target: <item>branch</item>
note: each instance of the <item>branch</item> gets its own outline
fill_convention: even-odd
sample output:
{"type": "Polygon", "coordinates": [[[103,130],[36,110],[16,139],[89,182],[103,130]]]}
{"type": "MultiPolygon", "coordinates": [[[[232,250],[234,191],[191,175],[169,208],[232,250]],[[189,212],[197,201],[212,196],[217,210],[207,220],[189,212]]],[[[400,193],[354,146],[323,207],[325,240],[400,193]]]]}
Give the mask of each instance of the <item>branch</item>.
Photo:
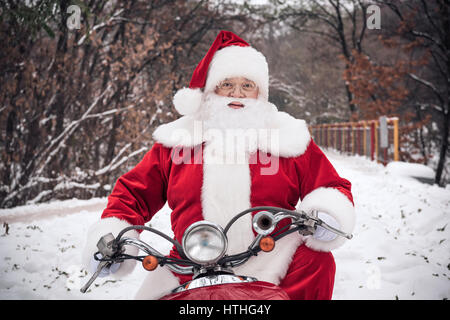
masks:
{"type": "Polygon", "coordinates": [[[287,84],[286,82],[272,76],[270,79],[270,85],[271,87],[281,91],[284,92],[290,96],[295,100],[299,102],[303,100],[304,100],[304,94],[301,89],[298,88],[301,86],[294,84],[287,84]]]}
{"type": "Polygon", "coordinates": [[[416,81],[430,89],[437,97],[441,104],[442,105],[444,105],[444,101],[438,90],[432,83],[425,80],[412,73],[408,73],[408,76],[412,79],[416,81]]]}
{"type": "MultiPolygon", "coordinates": [[[[428,40],[435,44],[436,45],[444,52],[446,52],[446,49],[442,42],[427,33],[411,29],[407,31],[415,37],[423,38],[428,40]]],[[[397,5],[395,3],[378,0],[376,0],[376,2],[387,6],[393,12],[397,15],[399,19],[403,22],[405,21],[405,17],[401,14],[400,10],[397,5]]],[[[428,15],[428,11],[426,8],[427,16],[427,17],[432,26],[435,26],[434,21],[432,21],[432,18],[428,15]]]]}
{"type": "Polygon", "coordinates": [[[430,15],[428,8],[428,7],[425,0],[421,0],[422,5],[424,9],[425,15],[426,15],[429,22],[433,27],[434,29],[438,34],[441,39],[445,38],[442,33],[441,27],[440,29],[435,23],[434,20],[430,15]]]}
{"type": "Polygon", "coordinates": [[[120,10],[111,16],[108,21],[102,22],[94,26],[90,29],[81,37],[77,43],[77,46],[79,46],[83,44],[87,37],[89,37],[93,31],[95,31],[108,25],[110,22],[119,19],[117,18],[124,10],[125,9],[120,9],[120,10]]]}
{"type": "Polygon", "coordinates": [[[367,17],[366,8],[362,2],[360,1],[358,1],[359,4],[361,9],[362,15],[362,26],[357,44],[358,50],[360,52],[362,52],[362,49],[361,44],[366,30],[367,24],[367,17]]]}
{"type": "Polygon", "coordinates": [[[46,166],[54,157],[61,148],[65,145],[65,141],[71,136],[83,121],[89,118],[88,116],[90,112],[94,109],[97,104],[104,96],[109,90],[113,86],[109,85],[95,100],[89,107],[80,119],[71,122],[65,129],[56,139],[52,140],[50,144],[42,153],[41,159],[38,164],[42,162],[45,155],[48,155],[44,163],[36,172],[37,175],[40,175],[46,166]],[[58,145],[52,151],[52,149],[58,142],[58,145]]]}
{"type": "Polygon", "coordinates": [[[148,150],[148,148],[147,147],[143,147],[137,150],[122,158],[121,160],[114,164],[115,160],[120,156],[120,154],[124,152],[126,148],[127,148],[132,144],[131,143],[127,144],[111,162],[111,163],[101,169],[100,169],[95,172],[96,177],[110,172],[115,170],[116,169],[131,158],[143,152],[148,150]]]}
{"type": "Polygon", "coordinates": [[[307,33],[316,34],[320,36],[328,38],[334,41],[339,43],[340,41],[340,39],[333,35],[328,33],[315,30],[313,30],[306,28],[301,28],[289,23],[288,25],[295,30],[296,30],[299,32],[303,32],[307,33]]]}
{"type": "Polygon", "coordinates": [[[86,116],[85,119],[102,118],[106,116],[125,111],[135,108],[135,105],[132,105],[127,107],[121,108],[108,110],[104,112],[95,114],[89,115],[86,116]]]}
{"type": "Polygon", "coordinates": [[[131,143],[129,143],[125,145],[112,160],[109,164],[100,169],[95,172],[95,175],[100,175],[105,173],[111,171],[110,169],[113,165],[124,152],[130,147],[131,147],[131,143]]]}

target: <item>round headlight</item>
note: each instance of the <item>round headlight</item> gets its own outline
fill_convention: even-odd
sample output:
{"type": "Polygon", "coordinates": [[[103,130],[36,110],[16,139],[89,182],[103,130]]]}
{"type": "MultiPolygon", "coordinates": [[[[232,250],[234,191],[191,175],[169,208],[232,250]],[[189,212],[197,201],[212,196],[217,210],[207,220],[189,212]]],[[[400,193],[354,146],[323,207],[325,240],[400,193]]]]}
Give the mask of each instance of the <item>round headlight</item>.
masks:
{"type": "Polygon", "coordinates": [[[206,221],[198,221],[187,228],[183,236],[182,244],[185,255],[191,260],[197,263],[204,265],[213,263],[219,260],[226,253],[227,247],[227,239],[221,227],[213,223],[206,221]]]}

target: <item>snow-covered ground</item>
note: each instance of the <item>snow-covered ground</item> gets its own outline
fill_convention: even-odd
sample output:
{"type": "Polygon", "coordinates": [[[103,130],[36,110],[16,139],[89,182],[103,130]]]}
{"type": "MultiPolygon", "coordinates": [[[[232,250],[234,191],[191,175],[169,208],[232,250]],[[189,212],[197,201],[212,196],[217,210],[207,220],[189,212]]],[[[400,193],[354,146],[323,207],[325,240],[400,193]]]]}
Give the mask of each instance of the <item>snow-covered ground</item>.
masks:
{"type": "MultiPolygon", "coordinates": [[[[408,167],[398,163],[385,167],[361,157],[347,157],[328,150],[327,155],[341,175],[352,182],[357,215],[357,222],[353,239],[334,252],[337,268],[333,299],[450,299],[450,186],[443,188],[422,183],[407,176],[416,173],[423,175],[422,168],[408,167]]],[[[97,220],[106,204],[106,199],[56,201],[46,204],[32,205],[0,210],[0,299],[132,299],[146,273],[139,265],[131,275],[119,281],[109,278],[98,278],[86,294],[79,293],[79,288],[90,278],[80,266],[80,255],[88,227],[97,220]]],[[[166,206],[152,220],[151,225],[170,234],[169,210],[166,206]]],[[[142,237],[162,252],[168,252],[170,244],[158,241],[144,232],[142,237]]]]}

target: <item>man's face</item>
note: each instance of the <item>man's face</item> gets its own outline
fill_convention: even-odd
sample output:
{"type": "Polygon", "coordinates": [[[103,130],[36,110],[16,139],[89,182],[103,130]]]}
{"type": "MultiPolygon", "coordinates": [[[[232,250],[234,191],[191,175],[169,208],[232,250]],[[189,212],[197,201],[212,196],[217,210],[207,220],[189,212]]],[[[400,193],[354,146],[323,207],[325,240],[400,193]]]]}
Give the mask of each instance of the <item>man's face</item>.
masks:
{"type": "MultiPolygon", "coordinates": [[[[259,90],[256,84],[252,81],[243,77],[235,77],[231,78],[228,78],[219,83],[220,84],[216,87],[215,94],[226,97],[244,98],[248,98],[257,99],[259,90]]],[[[228,105],[230,108],[237,109],[244,107],[241,103],[237,101],[233,101],[228,105]]]]}

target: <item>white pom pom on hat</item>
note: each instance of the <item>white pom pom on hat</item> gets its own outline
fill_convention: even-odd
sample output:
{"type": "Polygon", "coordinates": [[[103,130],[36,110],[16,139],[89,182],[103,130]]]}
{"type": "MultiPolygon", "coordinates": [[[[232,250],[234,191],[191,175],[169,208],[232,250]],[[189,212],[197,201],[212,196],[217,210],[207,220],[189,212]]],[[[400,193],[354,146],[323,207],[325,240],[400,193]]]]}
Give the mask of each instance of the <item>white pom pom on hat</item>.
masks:
{"type": "Polygon", "coordinates": [[[173,103],[177,111],[182,115],[192,114],[196,112],[200,107],[203,94],[202,90],[199,88],[194,89],[188,88],[182,88],[176,92],[173,98],[173,103]]]}
{"type": "Polygon", "coordinates": [[[226,78],[235,77],[244,77],[253,81],[259,86],[259,98],[268,101],[268,90],[269,86],[268,65],[264,55],[253,48],[245,41],[230,31],[221,31],[218,35],[207,53],[197,66],[192,75],[189,87],[178,90],[174,96],[173,101],[176,110],[182,115],[188,115],[197,112],[200,107],[202,101],[203,93],[214,91],[217,84],[226,78]]]}

